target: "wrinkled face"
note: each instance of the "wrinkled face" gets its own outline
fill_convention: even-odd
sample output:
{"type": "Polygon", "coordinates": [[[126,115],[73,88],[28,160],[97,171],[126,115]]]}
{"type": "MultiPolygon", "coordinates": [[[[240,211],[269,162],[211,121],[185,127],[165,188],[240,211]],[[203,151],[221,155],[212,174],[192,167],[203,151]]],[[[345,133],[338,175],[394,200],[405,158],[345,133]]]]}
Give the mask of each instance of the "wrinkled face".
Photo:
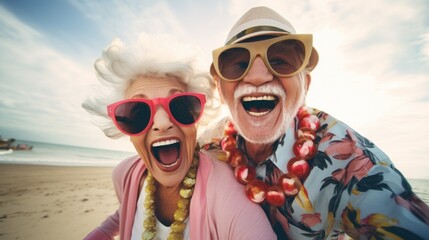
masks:
{"type": "Polygon", "coordinates": [[[225,81],[215,76],[219,84],[219,88],[223,101],[227,104],[233,121],[239,133],[248,141],[253,143],[264,144],[272,143],[285,133],[287,129],[290,125],[299,108],[304,104],[304,100],[309,82],[309,76],[301,78],[299,74],[284,78],[277,77],[270,72],[260,57],[256,58],[248,72],[240,81],[225,81]]]}
{"type": "MultiPolygon", "coordinates": [[[[191,165],[195,146],[196,146],[196,138],[197,128],[195,124],[187,127],[180,127],[173,123],[165,109],[160,105],[158,105],[154,114],[153,123],[145,133],[137,136],[131,136],[130,140],[150,172],[159,183],[167,187],[171,187],[178,186],[182,181],[191,165]]],[[[142,76],[133,81],[127,89],[125,95],[126,99],[135,98],[144,98],[149,99],[167,97],[177,93],[186,92],[186,87],[181,83],[175,79],[169,78],[157,78],[142,76]]]]}

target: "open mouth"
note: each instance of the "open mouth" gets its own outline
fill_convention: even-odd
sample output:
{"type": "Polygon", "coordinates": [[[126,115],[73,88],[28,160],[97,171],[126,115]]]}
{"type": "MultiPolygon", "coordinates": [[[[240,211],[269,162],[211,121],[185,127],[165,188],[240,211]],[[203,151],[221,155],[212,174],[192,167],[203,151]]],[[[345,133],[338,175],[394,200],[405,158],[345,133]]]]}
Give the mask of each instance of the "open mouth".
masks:
{"type": "Polygon", "coordinates": [[[158,141],[153,143],[151,148],[152,152],[153,155],[156,159],[162,166],[167,168],[175,166],[178,162],[180,154],[180,144],[179,140],[175,139],[170,139],[168,140],[158,141]]]}
{"type": "Polygon", "coordinates": [[[262,96],[256,96],[258,97],[251,96],[247,96],[242,98],[241,101],[244,108],[248,114],[252,116],[259,117],[266,115],[272,111],[275,107],[279,101],[277,96],[269,95],[264,95],[262,96]]]}

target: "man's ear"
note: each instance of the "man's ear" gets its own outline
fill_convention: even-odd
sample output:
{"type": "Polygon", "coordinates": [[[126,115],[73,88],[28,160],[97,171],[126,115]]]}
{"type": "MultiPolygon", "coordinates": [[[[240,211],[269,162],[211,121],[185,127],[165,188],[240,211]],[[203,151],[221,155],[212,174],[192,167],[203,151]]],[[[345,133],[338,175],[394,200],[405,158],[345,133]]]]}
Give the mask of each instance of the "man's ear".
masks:
{"type": "Polygon", "coordinates": [[[309,89],[311,84],[311,75],[310,73],[306,73],[305,76],[305,87],[307,93],[309,89]]]}

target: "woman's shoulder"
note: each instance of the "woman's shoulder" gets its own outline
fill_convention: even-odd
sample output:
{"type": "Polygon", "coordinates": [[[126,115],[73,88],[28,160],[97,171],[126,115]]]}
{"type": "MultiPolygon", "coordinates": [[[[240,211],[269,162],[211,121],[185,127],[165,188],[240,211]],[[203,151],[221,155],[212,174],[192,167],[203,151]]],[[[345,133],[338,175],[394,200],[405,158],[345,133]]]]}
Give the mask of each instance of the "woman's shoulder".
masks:
{"type": "Polygon", "coordinates": [[[202,211],[207,214],[208,222],[216,226],[220,239],[275,239],[275,235],[262,209],[259,205],[253,203],[247,198],[244,190],[245,186],[239,183],[235,178],[233,169],[227,163],[217,159],[216,154],[212,155],[209,151],[202,150],[200,154],[200,161],[198,181],[205,181],[203,185],[206,190],[196,193],[203,195],[196,200],[203,200],[206,204],[200,204],[206,206],[206,212],[202,211]],[[243,228],[239,226],[248,226],[249,228],[243,228]]]}
{"type": "Polygon", "coordinates": [[[133,165],[140,160],[140,159],[139,155],[135,155],[128,157],[123,160],[120,162],[118,164],[114,169],[114,172],[121,172],[125,171],[131,167],[133,165]]]}
{"type": "Polygon", "coordinates": [[[240,189],[243,187],[235,178],[233,169],[227,163],[220,160],[216,157],[216,155],[209,151],[202,150],[200,154],[199,176],[203,176],[204,181],[206,185],[211,185],[208,188],[209,191],[214,190],[215,192],[217,188],[240,189]]]}
{"type": "Polygon", "coordinates": [[[207,171],[206,174],[216,174],[216,176],[222,176],[224,175],[232,177],[233,175],[233,171],[231,167],[225,162],[219,160],[218,151],[211,151],[201,150],[200,153],[200,165],[202,170],[207,171]]]}
{"type": "Polygon", "coordinates": [[[140,159],[139,155],[133,155],[135,156],[131,156],[123,160],[114,168],[112,176],[114,182],[120,181],[123,182],[126,177],[129,173],[130,171],[133,167],[135,165],[140,161],[140,159]]]}

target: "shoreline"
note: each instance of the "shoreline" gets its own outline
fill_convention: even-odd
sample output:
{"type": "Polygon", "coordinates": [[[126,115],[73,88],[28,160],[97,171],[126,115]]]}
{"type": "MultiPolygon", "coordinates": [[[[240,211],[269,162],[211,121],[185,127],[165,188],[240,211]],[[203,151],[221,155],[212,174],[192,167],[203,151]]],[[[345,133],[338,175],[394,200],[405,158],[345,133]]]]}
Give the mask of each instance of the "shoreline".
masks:
{"type": "Polygon", "coordinates": [[[31,164],[12,164],[2,162],[0,168],[0,239],[63,239],[68,240],[83,239],[86,235],[117,209],[118,205],[112,183],[111,176],[114,167],[70,166],[37,165],[31,164]]]}

